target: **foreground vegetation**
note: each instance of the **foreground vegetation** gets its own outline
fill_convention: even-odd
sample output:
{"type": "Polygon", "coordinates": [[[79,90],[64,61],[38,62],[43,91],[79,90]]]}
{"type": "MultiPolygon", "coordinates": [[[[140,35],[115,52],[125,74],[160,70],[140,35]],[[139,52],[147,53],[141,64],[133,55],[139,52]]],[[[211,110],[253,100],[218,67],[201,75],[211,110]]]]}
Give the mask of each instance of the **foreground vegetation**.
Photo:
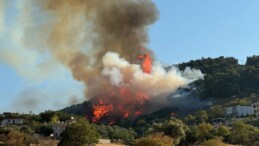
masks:
{"type": "MultiPolygon", "coordinates": [[[[239,144],[253,146],[259,145],[259,132],[258,125],[252,125],[244,120],[234,121],[231,125],[227,126],[223,125],[215,126],[211,123],[209,117],[211,110],[203,111],[203,110],[187,116],[182,119],[176,118],[172,116],[150,121],[146,121],[142,119],[138,119],[131,125],[126,125],[129,127],[122,127],[115,124],[113,125],[101,125],[88,122],[84,117],[76,117],[75,122],[67,126],[66,130],[62,133],[60,141],[58,145],[62,146],[73,145],[78,146],[87,144],[88,145],[98,144],[99,138],[109,139],[114,143],[141,146],[154,146],[199,145],[209,146],[216,145],[220,145],[224,146],[226,143],[231,144],[239,144]]],[[[38,144],[41,139],[33,134],[37,133],[49,137],[53,132],[50,125],[54,123],[53,119],[59,119],[67,114],[59,112],[47,111],[38,115],[24,115],[25,119],[33,123],[28,126],[19,127],[15,126],[6,126],[0,128],[0,141],[4,142],[4,143],[25,145],[32,144],[38,144]]],[[[258,119],[256,123],[259,123],[258,119]]]]}

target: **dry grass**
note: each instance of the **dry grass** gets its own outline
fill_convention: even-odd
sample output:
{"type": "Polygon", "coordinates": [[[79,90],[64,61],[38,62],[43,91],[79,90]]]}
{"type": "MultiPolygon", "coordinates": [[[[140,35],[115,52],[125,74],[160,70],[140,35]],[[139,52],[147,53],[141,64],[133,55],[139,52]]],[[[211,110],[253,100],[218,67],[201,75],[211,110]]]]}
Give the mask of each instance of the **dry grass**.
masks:
{"type": "Polygon", "coordinates": [[[124,146],[126,145],[116,144],[98,144],[96,145],[94,146],[124,146]]]}

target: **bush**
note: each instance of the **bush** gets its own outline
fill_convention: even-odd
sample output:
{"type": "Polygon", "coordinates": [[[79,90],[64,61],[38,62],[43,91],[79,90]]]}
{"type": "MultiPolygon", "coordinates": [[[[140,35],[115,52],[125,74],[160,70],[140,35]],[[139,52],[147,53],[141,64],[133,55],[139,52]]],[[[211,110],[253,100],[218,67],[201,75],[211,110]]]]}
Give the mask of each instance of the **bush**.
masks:
{"type": "Polygon", "coordinates": [[[18,132],[20,131],[13,130],[11,131],[5,136],[4,141],[4,142],[9,144],[11,145],[13,144],[21,146],[26,145],[34,144],[38,144],[38,139],[35,137],[29,134],[18,132]]]}
{"type": "Polygon", "coordinates": [[[34,134],[34,131],[28,126],[24,126],[20,128],[20,131],[24,133],[30,134],[34,134]]]}
{"type": "Polygon", "coordinates": [[[229,137],[231,142],[235,144],[253,145],[257,142],[259,141],[259,130],[258,128],[248,124],[246,124],[242,122],[237,122],[233,124],[233,128],[231,130],[231,135],[229,137]]]}
{"type": "Polygon", "coordinates": [[[186,135],[186,131],[188,130],[188,126],[186,125],[180,120],[172,117],[172,118],[161,123],[157,123],[153,124],[153,125],[149,133],[159,133],[161,132],[168,136],[172,137],[175,140],[173,141],[175,145],[179,144],[182,139],[185,139],[186,135]]]}
{"type": "Polygon", "coordinates": [[[61,146],[76,146],[91,145],[97,143],[98,143],[99,139],[99,132],[98,134],[94,126],[90,124],[86,121],[82,120],[78,121],[78,122],[68,125],[64,132],[61,135],[61,140],[58,145],[61,146]]]}
{"type": "Polygon", "coordinates": [[[143,137],[139,139],[137,139],[134,145],[137,146],[173,146],[173,139],[171,137],[167,136],[162,133],[154,133],[156,134],[152,134],[145,137],[143,137]]]}
{"type": "Polygon", "coordinates": [[[108,138],[112,140],[114,142],[127,144],[131,144],[134,143],[136,134],[134,130],[130,128],[128,129],[122,127],[116,126],[111,126],[99,125],[101,126],[97,126],[97,130],[100,134],[102,138],[108,138]]]}
{"type": "Polygon", "coordinates": [[[205,141],[202,143],[202,146],[226,146],[228,145],[222,142],[222,138],[220,137],[216,137],[216,138],[205,141]]]}

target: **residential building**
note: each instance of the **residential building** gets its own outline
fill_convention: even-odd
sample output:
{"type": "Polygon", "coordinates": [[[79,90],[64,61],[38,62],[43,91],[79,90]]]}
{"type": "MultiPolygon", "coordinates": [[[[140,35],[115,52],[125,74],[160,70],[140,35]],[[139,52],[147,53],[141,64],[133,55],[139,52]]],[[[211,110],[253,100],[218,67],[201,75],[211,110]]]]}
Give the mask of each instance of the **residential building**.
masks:
{"type": "Polygon", "coordinates": [[[259,101],[257,102],[252,104],[253,110],[255,115],[258,116],[259,116],[259,101]]]}
{"type": "Polygon", "coordinates": [[[251,105],[249,106],[244,106],[236,105],[238,106],[227,107],[226,110],[226,116],[230,117],[233,116],[239,117],[244,116],[253,115],[254,113],[253,107],[251,105]]]}
{"type": "Polygon", "coordinates": [[[53,133],[53,137],[58,138],[60,138],[61,135],[66,128],[68,124],[69,123],[60,122],[52,125],[53,133]]]}
{"type": "Polygon", "coordinates": [[[53,133],[53,137],[56,138],[60,138],[61,135],[68,125],[75,122],[73,117],[70,118],[72,119],[64,122],[59,122],[52,125],[53,133]]]}
{"type": "Polygon", "coordinates": [[[24,119],[17,114],[15,113],[3,113],[3,116],[1,120],[0,119],[1,124],[0,124],[1,126],[12,125],[23,125],[24,119]]]}

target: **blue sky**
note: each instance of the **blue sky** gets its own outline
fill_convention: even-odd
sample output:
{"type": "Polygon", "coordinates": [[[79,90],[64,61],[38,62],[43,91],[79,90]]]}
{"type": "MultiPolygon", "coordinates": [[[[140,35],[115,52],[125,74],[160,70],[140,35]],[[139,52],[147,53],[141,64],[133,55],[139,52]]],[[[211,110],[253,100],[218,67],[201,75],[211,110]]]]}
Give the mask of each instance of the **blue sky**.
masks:
{"type": "Polygon", "coordinates": [[[160,12],[160,18],[155,25],[152,26],[150,30],[150,47],[154,50],[157,57],[161,62],[168,64],[181,62],[204,57],[233,56],[240,59],[240,63],[245,62],[247,56],[259,54],[259,1],[253,0],[243,1],[245,0],[211,0],[213,1],[203,0],[154,0],[160,12]]]}
{"type": "MultiPolygon", "coordinates": [[[[158,21],[149,28],[150,41],[149,46],[155,53],[157,59],[163,63],[168,65],[206,57],[232,56],[238,58],[240,63],[244,63],[247,56],[255,55],[259,55],[259,0],[253,0],[246,1],[242,0],[176,0],[154,0],[160,12],[160,17],[158,21]]],[[[37,112],[49,109],[59,109],[71,103],[70,99],[79,102],[84,99],[82,92],[83,88],[83,84],[73,80],[69,71],[61,67],[57,71],[53,71],[52,77],[44,76],[39,80],[27,78],[44,71],[35,68],[35,72],[26,72],[25,67],[34,68],[34,65],[26,65],[26,62],[33,62],[36,58],[27,57],[24,52],[20,54],[25,56],[26,60],[20,59],[20,61],[24,61],[25,66],[19,67],[19,70],[15,69],[14,64],[9,64],[5,62],[0,57],[0,112],[8,111],[19,112],[28,112],[31,110],[37,112]],[[35,101],[38,104],[31,106],[35,101]],[[29,93],[27,91],[34,91],[29,93]]],[[[6,22],[5,30],[1,32],[0,27],[0,34],[1,46],[9,47],[14,50],[19,46],[19,40],[11,44],[9,41],[13,38],[19,37],[19,31],[14,28],[16,24],[12,22],[15,13],[8,13],[8,15],[2,16],[6,22]],[[12,30],[13,37],[8,33],[12,30]]],[[[6,11],[12,11],[9,6],[6,11]]],[[[0,48],[0,53],[5,50],[0,48]]]]}

